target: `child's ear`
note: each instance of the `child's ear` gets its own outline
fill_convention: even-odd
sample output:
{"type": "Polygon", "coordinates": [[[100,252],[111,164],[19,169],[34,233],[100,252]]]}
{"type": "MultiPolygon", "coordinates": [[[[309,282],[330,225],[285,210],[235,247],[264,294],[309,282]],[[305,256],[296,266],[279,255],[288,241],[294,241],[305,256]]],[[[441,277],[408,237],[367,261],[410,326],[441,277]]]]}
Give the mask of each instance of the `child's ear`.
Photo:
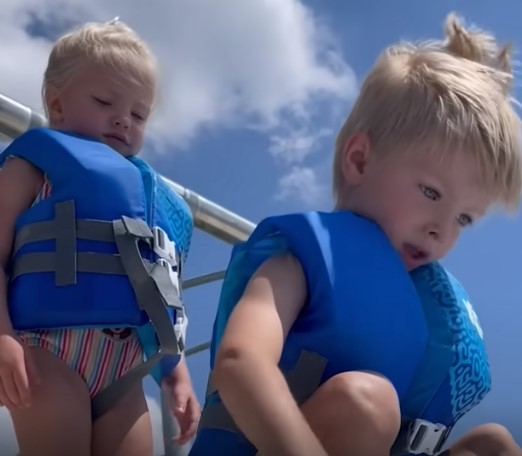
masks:
{"type": "Polygon", "coordinates": [[[61,98],[59,91],[53,88],[47,88],[45,92],[45,100],[47,111],[49,123],[52,125],[60,125],[63,121],[63,111],[62,107],[61,98]]]}
{"type": "Polygon", "coordinates": [[[350,186],[357,186],[360,182],[365,172],[370,155],[370,142],[367,134],[361,133],[354,133],[346,141],[342,153],[342,171],[345,182],[350,186]]]}

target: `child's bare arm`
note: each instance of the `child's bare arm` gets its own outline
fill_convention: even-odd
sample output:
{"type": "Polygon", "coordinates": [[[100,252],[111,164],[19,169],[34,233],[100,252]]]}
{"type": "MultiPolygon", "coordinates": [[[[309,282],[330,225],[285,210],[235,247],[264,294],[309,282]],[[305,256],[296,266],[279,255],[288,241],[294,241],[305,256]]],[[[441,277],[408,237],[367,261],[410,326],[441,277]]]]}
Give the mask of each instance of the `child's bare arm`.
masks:
{"type": "Polygon", "coordinates": [[[8,311],[6,295],[6,281],[5,268],[11,255],[15,223],[20,213],[29,207],[36,196],[43,183],[43,175],[25,160],[11,157],[0,171],[0,404],[10,408],[30,405],[31,399],[30,382],[38,382],[38,375],[31,359],[20,344],[15,335],[8,311]]]}
{"type": "Polygon", "coordinates": [[[230,318],[218,351],[215,369],[215,382],[224,403],[236,423],[262,454],[277,455],[321,456],[327,454],[310,428],[293,397],[278,366],[284,342],[289,330],[303,306],[306,298],[306,282],[300,265],[294,257],[286,255],[267,260],[253,276],[230,318]]]}
{"type": "Polygon", "coordinates": [[[6,296],[6,284],[5,269],[11,254],[14,235],[14,228],[16,220],[21,213],[31,205],[43,184],[44,180],[42,173],[25,160],[14,157],[8,160],[0,171],[0,290],[0,334],[9,334],[13,331],[7,309],[6,296]]]}

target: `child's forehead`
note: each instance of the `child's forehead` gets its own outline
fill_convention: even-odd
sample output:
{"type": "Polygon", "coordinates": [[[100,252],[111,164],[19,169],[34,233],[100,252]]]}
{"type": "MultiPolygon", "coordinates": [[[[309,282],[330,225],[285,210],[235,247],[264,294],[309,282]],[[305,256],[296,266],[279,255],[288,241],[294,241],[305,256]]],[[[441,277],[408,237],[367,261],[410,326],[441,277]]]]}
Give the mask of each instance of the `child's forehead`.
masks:
{"type": "Polygon", "coordinates": [[[86,89],[101,91],[107,96],[128,98],[129,97],[141,101],[142,104],[149,106],[153,103],[155,92],[155,86],[143,81],[139,80],[131,75],[109,68],[99,68],[90,66],[80,73],[80,78],[77,79],[78,87],[83,87],[86,89]]]}
{"type": "Polygon", "coordinates": [[[411,172],[426,177],[431,177],[442,183],[450,185],[457,183],[476,188],[491,188],[490,170],[486,169],[474,151],[463,149],[450,149],[446,150],[442,149],[421,149],[416,151],[410,151],[404,154],[402,160],[397,164],[406,172],[411,172]]]}
{"type": "Polygon", "coordinates": [[[480,166],[479,154],[473,149],[463,144],[454,144],[442,141],[426,141],[400,145],[393,150],[389,157],[394,161],[412,165],[412,166],[425,167],[432,169],[442,168],[453,166],[467,168],[480,166]]]}
{"type": "Polygon", "coordinates": [[[411,151],[395,162],[397,173],[395,179],[404,180],[411,180],[418,184],[431,185],[455,202],[477,213],[483,213],[495,197],[495,192],[487,176],[483,171],[476,156],[469,152],[458,150],[447,154],[431,152],[421,150],[416,153],[411,151]]]}
{"type": "Polygon", "coordinates": [[[97,67],[92,67],[92,74],[95,79],[114,86],[123,85],[130,85],[134,87],[148,86],[155,87],[155,79],[153,75],[145,69],[137,68],[128,66],[114,67],[97,67]]]}
{"type": "Polygon", "coordinates": [[[386,172],[386,169],[395,169],[396,172],[407,174],[413,174],[445,180],[451,179],[455,180],[460,179],[477,186],[489,186],[491,170],[486,168],[479,158],[478,154],[471,150],[463,148],[446,148],[442,145],[439,147],[420,144],[414,147],[406,147],[388,154],[383,161],[381,168],[386,172]]]}
{"type": "Polygon", "coordinates": [[[117,94],[123,91],[127,92],[143,92],[148,89],[149,90],[153,89],[148,85],[137,81],[133,78],[117,72],[117,71],[100,73],[92,77],[91,82],[93,86],[96,86],[114,94],[117,94]]]}
{"type": "Polygon", "coordinates": [[[152,70],[145,65],[139,66],[126,62],[121,62],[115,65],[105,65],[88,61],[84,61],[75,74],[85,81],[90,81],[94,84],[105,85],[115,88],[119,86],[129,86],[134,89],[147,88],[154,90],[156,86],[156,76],[152,70]]]}

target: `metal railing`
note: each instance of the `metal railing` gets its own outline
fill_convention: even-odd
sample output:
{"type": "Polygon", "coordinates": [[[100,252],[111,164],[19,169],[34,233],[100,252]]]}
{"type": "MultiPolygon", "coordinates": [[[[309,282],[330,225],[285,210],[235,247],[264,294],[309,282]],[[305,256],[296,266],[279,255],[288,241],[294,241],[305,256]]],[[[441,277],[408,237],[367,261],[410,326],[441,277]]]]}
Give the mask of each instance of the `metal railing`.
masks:
{"type": "MultiPolygon", "coordinates": [[[[231,244],[245,240],[255,228],[255,224],[200,195],[163,176],[166,183],[187,202],[193,214],[195,227],[227,243],[231,244]]],[[[45,117],[36,111],[0,93],[0,141],[10,141],[31,128],[45,126],[47,122],[45,117]]],[[[161,404],[165,451],[165,456],[178,456],[186,453],[183,449],[172,442],[177,428],[169,411],[168,399],[161,390],[161,404]]],[[[185,280],[182,285],[184,290],[223,279],[225,271],[219,271],[185,280]]],[[[185,350],[187,357],[208,349],[210,343],[206,342],[185,350]]]]}

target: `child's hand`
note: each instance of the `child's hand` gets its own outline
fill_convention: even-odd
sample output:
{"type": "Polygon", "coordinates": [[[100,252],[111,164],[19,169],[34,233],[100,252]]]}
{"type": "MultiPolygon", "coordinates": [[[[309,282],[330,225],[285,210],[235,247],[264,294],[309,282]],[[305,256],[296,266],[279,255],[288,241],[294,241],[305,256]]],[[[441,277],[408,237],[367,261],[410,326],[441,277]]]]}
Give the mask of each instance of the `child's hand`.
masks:
{"type": "Polygon", "coordinates": [[[180,430],[179,436],[175,438],[176,443],[181,444],[185,444],[195,435],[201,412],[200,405],[194,393],[190,380],[183,378],[179,378],[173,376],[164,380],[163,387],[167,389],[171,402],[171,409],[179,424],[180,430]]]}
{"type": "Polygon", "coordinates": [[[3,334],[0,337],[0,406],[6,406],[7,408],[28,407],[31,401],[30,383],[38,383],[38,377],[36,369],[28,352],[13,335],[3,334]]]}

